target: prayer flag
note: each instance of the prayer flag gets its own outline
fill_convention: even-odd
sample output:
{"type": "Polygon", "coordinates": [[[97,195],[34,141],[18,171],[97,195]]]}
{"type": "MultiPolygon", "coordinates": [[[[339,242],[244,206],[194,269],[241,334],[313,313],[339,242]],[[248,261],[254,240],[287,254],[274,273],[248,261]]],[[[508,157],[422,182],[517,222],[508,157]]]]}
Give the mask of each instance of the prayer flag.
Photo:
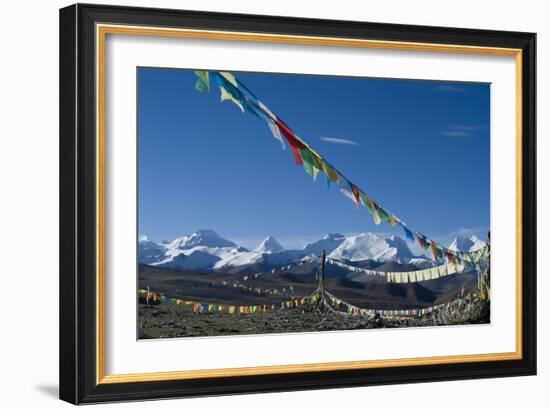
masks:
{"type": "Polygon", "coordinates": [[[354,198],[355,204],[356,204],[356,208],[359,208],[359,191],[357,187],[353,184],[350,183],[350,184],[354,198]]]}
{"type": "Polygon", "coordinates": [[[244,113],[244,108],[240,101],[233,96],[225,87],[221,86],[220,85],[221,95],[221,102],[228,100],[232,101],[234,104],[238,106],[240,110],[244,113]]]}
{"type": "Polygon", "coordinates": [[[303,165],[302,159],[300,153],[300,149],[305,148],[305,145],[299,140],[291,129],[281,120],[277,117],[276,124],[280,132],[285,138],[291,147],[294,157],[296,165],[303,165]]]}
{"type": "Polygon", "coordinates": [[[228,72],[219,72],[220,75],[228,81],[236,88],[238,88],[238,83],[234,75],[228,72]]]}
{"type": "Polygon", "coordinates": [[[379,212],[379,208],[376,202],[375,202],[371,199],[367,197],[367,202],[368,206],[367,207],[371,212],[373,216],[375,224],[378,225],[381,223],[381,216],[379,212]]]}
{"type": "Polygon", "coordinates": [[[457,260],[455,256],[448,251],[446,253],[446,257],[448,261],[452,263],[455,267],[457,263],[457,260]]]}
{"type": "Polygon", "coordinates": [[[282,149],[286,149],[286,146],[284,142],[283,138],[279,129],[273,121],[272,119],[266,117],[266,121],[275,139],[279,140],[282,146],[282,149]]]}
{"type": "Polygon", "coordinates": [[[363,204],[375,219],[375,224],[379,224],[376,219],[377,219],[377,213],[374,208],[373,204],[372,199],[365,194],[361,191],[360,194],[361,199],[363,204]]]}
{"type": "Polygon", "coordinates": [[[345,179],[341,179],[339,183],[340,187],[340,190],[343,195],[347,197],[355,203],[356,201],[355,196],[352,189],[353,189],[351,183],[345,179]]]}
{"type": "Polygon", "coordinates": [[[195,71],[195,73],[198,77],[198,78],[195,84],[195,89],[200,92],[204,93],[208,93],[210,89],[210,80],[208,71],[202,71],[198,70],[200,71],[195,71]]]}
{"type": "Polygon", "coordinates": [[[427,241],[426,237],[418,233],[416,233],[416,238],[420,247],[421,247],[424,249],[428,249],[429,245],[430,246],[428,242],[427,241]]]}
{"type": "Polygon", "coordinates": [[[412,232],[404,225],[403,224],[401,225],[404,231],[406,238],[411,241],[414,241],[414,237],[412,232]]]}
{"type": "Polygon", "coordinates": [[[338,175],[334,168],[333,168],[324,161],[321,161],[321,166],[323,170],[327,176],[328,179],[333,182],[338,183],[339,180],[338,175]]]}
{"type": "Polygon", "coordinates": [[[315,182],[320,167],[316,166],[316,159],[308,148],[303,149],[299,149],[300,155],[303,165],[305,171],[312,176],[315,182]]]}
{"type": "Polygon", "coordinates": [[[387,222],[391,224],[391,219],[389,213],[387,212],[380,206],[375,203],[377,207],[378,212],[381,218],[382,219],[387,222]]]}
{"type": "Polygon", "coordinates": [[[437,261],[440,257],[440,253],[436,243],[430,240],[430,250],[431,250],[434,261],[437,261]]]}

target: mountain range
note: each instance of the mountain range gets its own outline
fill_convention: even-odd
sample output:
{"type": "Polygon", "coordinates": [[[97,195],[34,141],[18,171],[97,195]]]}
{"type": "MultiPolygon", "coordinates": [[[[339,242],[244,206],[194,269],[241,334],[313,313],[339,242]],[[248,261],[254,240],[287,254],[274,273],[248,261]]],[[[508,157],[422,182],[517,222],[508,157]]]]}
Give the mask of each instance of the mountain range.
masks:
{"type": "MultiPolygon", "coordinates": [[[[371,233],[346,236],[334,232],[314,242],[307,244],[302,249],[286,250],[273,236],[268,236],[253,250],[249,250],[227,239],[220,237],[215,231],[206,229],[177,238],[170,242],[165,241],[157,243],[144,236],[140,236],[138,242],[138,257],[141,264],[175,270],[189,270],[223,272],[251,271],[271,268],[308,258],[317,258],[324,249],[328,257],[352,264],[381,269],[392,267],[392,271],[398,271],[402,268],[420,269],[434,266],[433,262],[424,256],[415,256],[404,239],[398,236],[384,237],[371,233]]],[[[483,247],[485,243],[474,235],[467,237],[457,237],[449,247],[454,250],[469,251],[483,247]]]]}

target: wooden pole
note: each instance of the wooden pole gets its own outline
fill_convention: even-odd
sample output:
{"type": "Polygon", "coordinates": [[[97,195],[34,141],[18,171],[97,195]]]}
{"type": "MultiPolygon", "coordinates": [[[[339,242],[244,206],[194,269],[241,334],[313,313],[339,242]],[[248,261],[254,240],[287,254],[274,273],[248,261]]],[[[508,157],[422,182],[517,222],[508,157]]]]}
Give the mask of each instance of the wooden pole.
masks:
{"type": "Polygon", "coordinates": [[[321,268],[319,276],[319,284],[318,288],[322,304],[325,305],[325,293],[324,286],[325,272],[326,258],[326,254],[325,250],[323,250],[321,256],[321,268]]]}

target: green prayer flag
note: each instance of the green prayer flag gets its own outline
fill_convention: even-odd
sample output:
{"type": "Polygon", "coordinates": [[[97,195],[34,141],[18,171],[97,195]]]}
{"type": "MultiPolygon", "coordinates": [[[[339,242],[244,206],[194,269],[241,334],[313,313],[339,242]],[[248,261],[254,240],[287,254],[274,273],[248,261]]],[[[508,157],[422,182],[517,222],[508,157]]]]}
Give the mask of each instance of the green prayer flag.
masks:
{"type": "Polygon", "coordinates": [[[301,159],[302,159],[304,170],[313,177],[314,181],[316,178],[317,174],[319,170],[319,167],[315,166],[316,162],[317,162],[315,157],[314,156],[309,150],[310,149],[304,148],[306,149],[299,149],[301,159]]]}
{"type": "Polygon", "coordinates": [[[210,80],[208,71],[195,71],[195,73],[198,77],[198,78],[195,84],[195,89],[200,92],[207,93],[209,92],[210,88],[210,80]]]}
{"type": "Polygon", "coordinates": [[[378,209],[377,209],[380,216],[383,220],[391,224],[392,223],[390,214],[385,211],[382,207],[378,206],[378,209]]]}
{"type": "Polygon", "coordinates": [[[313,156],[310,151],[306,148],[302,148],[304,149],[299,149],[300,155],[302,159],[302,161],[306,162],[310,165],[313,166],[313,156]]]}
{"type": "Polygon", "coordinates": [[[372,215],[374,219],[375,224],[379,225],[381,223],[382,217],[381,219],[381,215],[379,212],[380,209],[373,200],[361,192],[359,192],[364,205],[366,206],[368,210],[372,215]]]}
{"type": "Polygon", "coordinates": [[[305,161],[303,161],[303,167],[306,172],[313,177],[313,166],[309,163],[305,161]]]}

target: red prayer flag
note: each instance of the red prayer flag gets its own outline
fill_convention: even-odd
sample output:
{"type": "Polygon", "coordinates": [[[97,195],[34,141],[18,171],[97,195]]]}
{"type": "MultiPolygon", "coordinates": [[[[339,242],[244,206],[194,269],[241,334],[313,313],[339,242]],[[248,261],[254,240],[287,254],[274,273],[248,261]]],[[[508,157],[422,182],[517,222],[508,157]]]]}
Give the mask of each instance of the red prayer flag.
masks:
{"type": "Polygon", "coordinates": [[[359,208],[359,191],[357,187],[354,184],[350,183],[355,200],[356,208],[359,208]]]}
{"type": "Polygon", "coordinates": [[[303,165],[303,161],[300,154],[299,148],[289,143],[291,147],[291,150],[293,154],[295,162],[298,165],[303,165]]]}
{"type": "Polygon", "coordinates": [[[297,139],[294,133],[280,118],[276,118],[276,124],[278,128],[285,138],[291,147],[294,157],[296,165],[302,165],[303,163],[299,150],[305,148],[305,145],[297,139]]]}
{"type": "Polygon", "coordinates": [[[426,248],[426,243],[424,239],[419,235],[416,235],[417,240],[419,244],[422,248],[426,248]]]}
{"type": "Polygon", "coordinates": [[[454,265],[456,266],[457,262],[457,260],[455,256],[448,251],[447,250],[446,255],[447,259],[454,265]]]}

